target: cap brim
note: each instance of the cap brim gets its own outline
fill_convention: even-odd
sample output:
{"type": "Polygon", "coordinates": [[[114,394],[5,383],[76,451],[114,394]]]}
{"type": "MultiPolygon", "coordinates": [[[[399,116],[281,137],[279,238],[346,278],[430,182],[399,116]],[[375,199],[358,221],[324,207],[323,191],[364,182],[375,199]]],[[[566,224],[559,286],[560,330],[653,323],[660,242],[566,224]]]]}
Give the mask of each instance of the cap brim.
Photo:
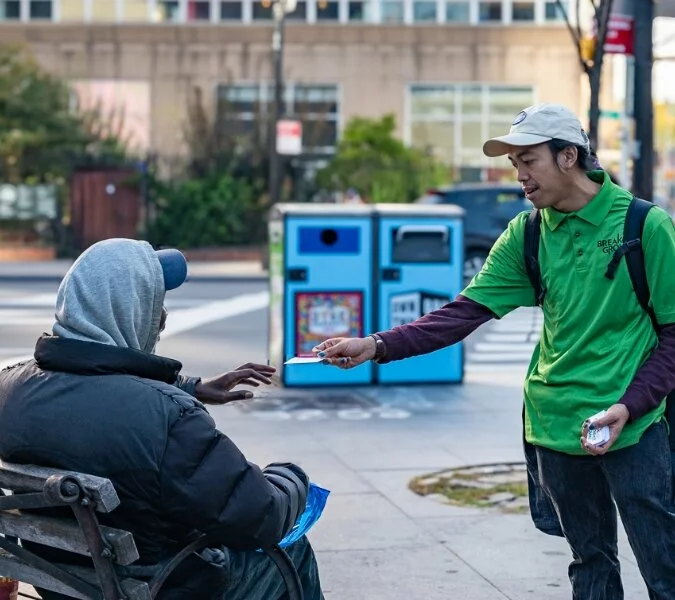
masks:
{"type": "Polygon", "coordinates": [[[178,288],[184,283],[187,278],[188,271],[186,258],[181,252],[175,249],[165,249],[163,250],[155,251],[163,271],[165,290],[169,291],[178,288]]]}
{"type": "Polygon", "coordinates": [[[496,157],[508,154],[510,147],[515,146],[520,147],[537,145],[549,141],[554,138],[532,134],[524,133],[513,133],[488,140],[483,146],[483,151],[486,156],[491,157],[496,157]]]}

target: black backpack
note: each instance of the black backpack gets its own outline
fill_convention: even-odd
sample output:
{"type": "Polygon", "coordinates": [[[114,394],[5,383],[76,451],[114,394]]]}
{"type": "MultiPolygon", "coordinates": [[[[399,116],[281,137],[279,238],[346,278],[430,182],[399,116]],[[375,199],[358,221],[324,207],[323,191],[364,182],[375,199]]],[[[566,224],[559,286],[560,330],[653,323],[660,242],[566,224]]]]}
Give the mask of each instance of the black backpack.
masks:
{"type": "MultiPolygon", "coordinates": [[[[625,256],[631,282],[640,305],[648,314],[656,331],[660,331],[655,314],[649,305],[650,293],[646,273],[642,243],[642,233],[648,212],[654,207],[653,203],[633,196],[626,214],[622,244],[615,252],[609,263],[605,276],[613,280],[621,259],[625,256]]],[[[535,208],[529,214],[526,222],[524,243],[526,271],[534,289],[538,306],[542,306],[546,291],[542,283],[538,258],[539,244],[541,233],[541,215],[539,210],[535,208]]],[[[666,417],[670,425],[670,436],[671,450],[675,450],[675,390],[669,394],[666,409],[666,417]]]]}

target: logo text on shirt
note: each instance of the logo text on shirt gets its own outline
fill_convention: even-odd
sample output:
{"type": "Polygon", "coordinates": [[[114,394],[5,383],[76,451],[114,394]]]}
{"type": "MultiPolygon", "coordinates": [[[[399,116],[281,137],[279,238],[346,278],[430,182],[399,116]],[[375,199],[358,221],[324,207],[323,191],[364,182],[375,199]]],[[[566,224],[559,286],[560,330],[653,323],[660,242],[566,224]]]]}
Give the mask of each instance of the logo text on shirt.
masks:
{"type": "Polygon", "coordinates": [[[602,249],[603,253],[608,254],[613,254],[623,243],[623,239],[622,235],[617,234],[614,238],[610,238],[598,241],[597,244],[598,248],[602,249]]]}

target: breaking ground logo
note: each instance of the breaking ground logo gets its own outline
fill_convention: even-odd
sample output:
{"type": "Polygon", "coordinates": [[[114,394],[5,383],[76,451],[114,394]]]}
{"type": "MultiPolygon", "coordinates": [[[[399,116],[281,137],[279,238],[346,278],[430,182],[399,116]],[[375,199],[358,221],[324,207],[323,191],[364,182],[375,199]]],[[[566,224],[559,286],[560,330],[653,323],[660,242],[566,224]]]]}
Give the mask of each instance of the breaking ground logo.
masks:
{"type": "Polygon", "coordinates": [[[613,254],[623,243],[623,239],[621,235],[618,235],[612,238],[597,241],[598,248],[602,249],[603,253],[608,254],[613,254]]]}

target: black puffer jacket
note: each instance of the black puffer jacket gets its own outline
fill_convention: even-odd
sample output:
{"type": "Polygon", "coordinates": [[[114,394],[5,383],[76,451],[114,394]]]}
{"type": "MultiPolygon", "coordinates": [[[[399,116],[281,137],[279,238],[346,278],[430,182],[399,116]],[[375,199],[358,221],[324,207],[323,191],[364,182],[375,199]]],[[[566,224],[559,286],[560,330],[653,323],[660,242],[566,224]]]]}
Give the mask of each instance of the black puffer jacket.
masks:
{"type": "Polygon", "coordinates": [[[101,521],[108,525],[133,531],[143,564],[152,564],[178,550],[188,536],[196,531],[207,533],[215,544],[243,550],[272,546],[289,531],[305,507],[308,479],[299,467],[289,464],[272,465],[263,470],[248,462],[232,441],[216,429],[214,421],[201,403],[174,385],[181,368],[180,362],[130,349],[43,335],[36,345],[35,359],[0,372],[0,457],[13,462],[38,464],[84,472],[111,479],[122,503],[101,521]]]}

